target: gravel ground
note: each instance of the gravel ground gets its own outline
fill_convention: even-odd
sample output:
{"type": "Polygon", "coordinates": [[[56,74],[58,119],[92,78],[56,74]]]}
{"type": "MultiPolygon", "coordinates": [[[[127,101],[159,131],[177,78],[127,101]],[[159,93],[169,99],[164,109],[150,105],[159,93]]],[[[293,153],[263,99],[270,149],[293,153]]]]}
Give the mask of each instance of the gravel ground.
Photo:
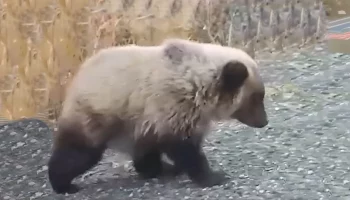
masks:
{"type": "Polygon", "coordinates": [[[232,177],[226,185],[204,189],[196,188],[184,175],[174,180],[157,179],[146,182],[138,179],[127,160],[109,151],[99,165],[77,181],[85,188],[80,193],[66,197],[53,194],[47,180],[47,162],[51,145],[51,132],[44,123],[36,120],[27,120],[0,126],[0,185],[0,198],[5,199],[77,199],[81,200],[104,199],[167,199],[171,200],[184,199],[236,199],[253,200],[268,199],[279,200],[350,199],[350,144],[349,140],[350,126],[350,109],[349,105],[350,95],[350,55],[330,54],[321,46],[304,53],[296,53],[271,63],[262,64],[262,72],[268,87],[267,107],[270,120],[269,127],[262,129],[254,129],[235,124],[218,124],[205,146],[209,158],[214,168],[224,170],[232,177]]]}

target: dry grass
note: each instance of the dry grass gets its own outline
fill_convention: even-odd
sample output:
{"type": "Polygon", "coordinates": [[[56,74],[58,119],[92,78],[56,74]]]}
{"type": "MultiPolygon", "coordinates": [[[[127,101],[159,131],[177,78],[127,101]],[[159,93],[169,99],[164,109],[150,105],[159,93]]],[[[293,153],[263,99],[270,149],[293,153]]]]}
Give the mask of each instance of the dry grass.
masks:
{"type": "Polygon", "coordinates": [[[33,116],[39,112],[45,111],[47,107],[53,108],[61,102],[64,82],[66,82],[70,72],[74,72],[81,61],[84,57],[83,53],[89,49],[86,42],[89,38],[88,27],[88,23],[83,24],[88,17],[88,12],[85,8],[88,1],[80,0],[75,0],[74,4],[68,1],[32,0],[5,0],[1,2],[2,10],[0,44],[0,56],[1,63],[0,68],[1,110],[1,114],[8,119],[17,119],[26,116],[33,116]]]}
{"type": "MultiPolygon", "coordinates": [[[[98,49],[113,45],[122,45],[132,43],[142,45],[149,45],[158,44],[166,38],[173,37],[224,44],[231,43],[231,40],[227,41],[228,33],[230,19],[229,15],[232,5],[237,5],[238,0],[224,0],[220,1],[212,0],[115,0],[0,0],[1,13],[0,26],[0,114],[6,118],[12,120],[24,117],[37,117],[39,112],[41,117],[55,120],[58,116],[65,89],[70,79],[85,58],[95,53],[98,49]]],[[[243,48],[246,44],[232,42],[243,48]]],[[[241,38],[237,36],[235,41],[241,41],[241,38]]]]}

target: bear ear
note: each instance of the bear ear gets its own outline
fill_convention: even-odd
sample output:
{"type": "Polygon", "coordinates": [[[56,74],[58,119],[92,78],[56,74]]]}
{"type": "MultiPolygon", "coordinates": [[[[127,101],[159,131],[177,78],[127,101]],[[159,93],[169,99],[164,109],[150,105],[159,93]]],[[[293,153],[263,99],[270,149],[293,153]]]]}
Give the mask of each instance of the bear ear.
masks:
{"type": "Polygon", "coordinates": [[[164,56],[168,59],[175,64],[180,64],[182,63],[185,56],[188,56],[188,51],[186,45],[176,41],[173,41],[166,44],[164,50],[164,56]]]}
{"type": "Polygon", "coordinates": [[[241,87],[248,76],[249,74],[246,66],[242,63],[238,61],[231,61],[227,63],[226,63],[222,69],[220,80],[222,84],[222,89],[226,91],[232,91],[237,89],[241,87]]]}

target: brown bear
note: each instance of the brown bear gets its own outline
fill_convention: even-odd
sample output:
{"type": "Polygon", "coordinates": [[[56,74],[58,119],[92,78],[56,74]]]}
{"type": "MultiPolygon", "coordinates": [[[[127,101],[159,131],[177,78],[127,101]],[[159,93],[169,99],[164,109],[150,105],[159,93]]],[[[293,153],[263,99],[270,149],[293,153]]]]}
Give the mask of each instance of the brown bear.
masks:
{"type": "Polygon", "coordinates": [[[73,179],[89,170],[99,162],[107,148],[115,148],[122,152],[127,153],[132,159],[135,170],[142,176],[146,178],[158,177],[164,169],[164,164],[161,160],[161,154],[167,155],[174,163],[174,167],[177,171],[186,173],[193,182],[203,187],[209,187],[223,182],[225,178],[223,173],[212,171],[202,149],[203,140],[210,130],[211,122],[235,119],[249,126],[259,128],[266,126],[268,122],[264,106],[265,87],[257,68],[257,63],[246,53],[239,49],[214,44],[202,43],[179,39],[168,39],[158,46],[140,46],[134,45],[105,48],[86,60],[79,69],[72,81],[67,91],[61,114],[58,121],[58,130],[55,134],[54,139],[53,151],[48,164],[48,171],[49,179],[53,189],[57,193],[74,193],[80,190],[77,185],[72,184],[73,179]]]}

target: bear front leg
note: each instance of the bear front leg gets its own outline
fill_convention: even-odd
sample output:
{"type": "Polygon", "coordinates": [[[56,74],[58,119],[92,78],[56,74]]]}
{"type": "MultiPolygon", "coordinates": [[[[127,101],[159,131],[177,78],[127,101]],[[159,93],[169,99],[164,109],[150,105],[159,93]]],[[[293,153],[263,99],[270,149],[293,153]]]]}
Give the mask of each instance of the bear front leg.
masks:
{"type": "Polygon", "coordinates": [[[139,140],[135,143],[134,150],[132,158],[135,170],[141,177],[145,179],[149,179],[158,177],[162,175],[171,176],[176,176],[181,174],[182,170],[178,167],[163,160],[161,156],[162,153],[161,148],[158,143],[153,140],[149,141],[144,138],[139,138],[139,140]]]}
{"type": "Polygon", "coordinates": [[[174,163],[172,164],[163,160],[162,162],[163,174],[166,176],[175,177],[183,174],[184,172],[184,170],[179,166],[174,163]]]}
{"type": "Polygon", "coordinates": [[[185,139],[183,140],[178,140],[171,142],[165,150],[170,159],[174,161],[175,165],[186,173],[193,182],[202,187],[210,187],[215,185],[219,185],[225,182],[226,178],[226,174],[220,171],[213,171],[210,167],[209,163],[200,145],[196,144],[190,139],[185,139]]]}
{"type": "Polygon", "coordinates": [[[143,149],[140,147],[136,146],[135,148],[135,152],[133,156],[133,165],[136,171],[142,178],[147,179],[155,178],[159,176],[162,172],[162,166],[161,155],[160,151],[156,148],[148,150],[143,149]]]}

